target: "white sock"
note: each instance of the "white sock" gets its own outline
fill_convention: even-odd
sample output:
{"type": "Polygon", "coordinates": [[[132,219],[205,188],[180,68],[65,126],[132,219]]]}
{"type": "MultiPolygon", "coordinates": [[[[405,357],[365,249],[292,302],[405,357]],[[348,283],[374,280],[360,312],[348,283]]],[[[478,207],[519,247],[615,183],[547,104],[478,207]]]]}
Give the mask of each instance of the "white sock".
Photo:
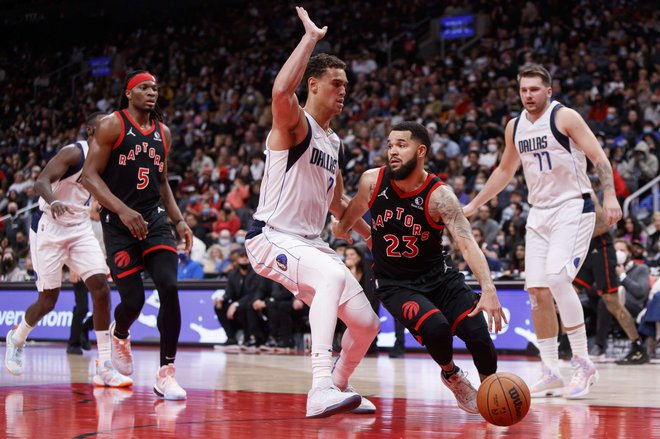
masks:
{"type": "Polygon", "coordinates": [[[24,317],[18,326],[15,331],[12,337],[13,341],[17,344],[21,344],[25,343],[29,333],[35,328],[26,323],[24,317]]]}
{"type": "Polygon", "coordinates": [[[95,331],[97,343],[97,347],[99,355],[99,359],[102,364],[107,360],[110,360],[111,356],[111,335],[108,329],[104,330],[99,330],[95,331]]]}
{"type": "Polygon", "coordinates": [[[555,375],[560,375],[559,365],[558,348],[558,344],[556,336],[551,338],[537,340],[540,352],[541,359],[545,366],[549,368],[555,375]]]}
{"type": "Polygon", "coordinates": [[[312,387],[318,387],[318,386],[323,378],[331,378],[332,362],[332,345],[313,345],[311,354],[312,370],[313,380],[312,387]]]}
{"type": "Polygon", "coordinates": [[[573,355],[580,357],[584,359],[589,359],[588,354],[586,330],[584,325],[582,325],[577,328],[567,332],[573,355]]]}

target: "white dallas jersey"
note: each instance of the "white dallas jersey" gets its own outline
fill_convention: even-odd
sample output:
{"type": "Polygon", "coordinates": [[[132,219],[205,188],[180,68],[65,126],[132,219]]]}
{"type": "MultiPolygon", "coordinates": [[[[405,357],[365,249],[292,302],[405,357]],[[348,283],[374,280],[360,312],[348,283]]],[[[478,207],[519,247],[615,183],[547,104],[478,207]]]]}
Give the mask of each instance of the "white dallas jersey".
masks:
{"type": "Polygon", "coordinates": [[[569,138],[558,130],[555,122],[557,110],[563,106],[554,100],[548,107],[541,117],[533,123],[528,120],[526,109],[514,123],[513,139],[515,148],[521,158],[524,174],[529,191],[528,196],[531,206],[543,208],[555,207],[570,199],[580,198],[585,194],[591,194],[591,185],[586,171],[587,165],[587,159],[582,149],[569,138]]]}
{"type": "Polygon", "coordinates": [[[74,144],[65,146],[64,148],[79,148],[82,154],[81,161],[74,166],[70,167],[60,179],[52,184],[51,188],[55,198],[68,206],[72,212],[63,214],[56,219],[53,219],[50,206],[43,198],[39,198],[39,208],[53,221],[59,224],[68,226],[79,224],[89,219],[89,206],[91,199],[90,193],[85,189],[79,181],[85,159],[87,155],[89,147],[87,141],[79,141],[74,144]]]}
{"type": "Polygon", "coordinates": [[[323,229],[336,184],[336,176],[339,163],[341,143],[339,138],[335,132],[326,133],[310,115],[305,113],[308,123],[308,134],[301,143],[287,150],[277,151],[268,148],[268,137],[266,141],[266,157],[264,174],[261,185],[259,205],[253,217],[280,231],[302,235],[319,235],[323,229]]]}

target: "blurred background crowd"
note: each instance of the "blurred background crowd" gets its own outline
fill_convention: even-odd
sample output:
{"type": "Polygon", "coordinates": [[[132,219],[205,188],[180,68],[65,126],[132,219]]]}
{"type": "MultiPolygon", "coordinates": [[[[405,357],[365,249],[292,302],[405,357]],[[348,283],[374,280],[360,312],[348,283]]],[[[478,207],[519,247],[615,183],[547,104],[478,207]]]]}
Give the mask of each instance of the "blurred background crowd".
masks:
{"type": "MultiPolygon", "coordinates": [[[[188,2],[116,1],[112,7],[90,8],[84,1],[70,0],[65,10],[41,1],[3,5],[0,61],[0,240],[3,281],[27,280],[32,275],[27,236],[32,210],[38,199],[32,186],[41,169],[60,147],[84,137],[83,122],[87,113],[116,110],[126,71],[145,67],[157,76],[160,90],[159,103],[174,136],[169,171],[179,204],[196,237],[192,254],[181,259],[184,266],[194,261],[202,266],[179,270],[182,278],[219,278],[236,268],[236,258],[258,200],[264,166],[263,143],[271,124],[270,93],[274,77],[303,33],[292,6],[258,0],[213,2],[198,0],[188,2]]],[[[464,205],[478,192],[502,156],[504,125],[522,111],[515,77],[520,67],[537,62],[552,73],[554,98],[578,111],[588,123],[612,162],[620,202],[657,177],[660,154],[660,56],[659,11],[652,1],[614,0],[471,1],[387,0],[376,2],[349,2],[326,0],[303,3],[315,22],[330,29],[316,50],[335,54],[347,62],[348,94],[344,110],[332,126],[345,142],[347,157],[343,170],[347,192],[353,194],[362,171],[385,164],[387,135],[392,125],[403,120],[416,120],[426,125],[432,139],[427,168],[448,183],[464,205]],[[440,41],[434,23],[442,16],[469,15],[474,17],[476,38],[440,41]]],[[[525,223],[529,205],[521,171],[501,194],[470,219],[494,275],[502,279],[524,279],[525,223]]],[[[614,234],[631,245],[630,259],[650,267],[650,276],[660,276],[660,214],[653,211],[652,194],[649,190],[619,224],[614,234]]],[[[448,238],[445,243],[455,263],[468,270],[448,238]]],[[[325,232],[334,249],[346,246],[325,232]]],[[[595,173],[591,171],[595,192],[600,190],[595,173]]],[[[305,91],[301,86],[298,97],[304,103],[305,91]]]]}

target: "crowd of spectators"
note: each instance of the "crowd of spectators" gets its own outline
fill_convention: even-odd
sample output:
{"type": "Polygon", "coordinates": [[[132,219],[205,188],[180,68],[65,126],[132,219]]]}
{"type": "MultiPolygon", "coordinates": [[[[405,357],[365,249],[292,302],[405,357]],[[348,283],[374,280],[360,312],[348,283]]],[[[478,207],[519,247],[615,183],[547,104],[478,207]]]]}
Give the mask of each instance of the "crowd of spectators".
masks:
{"type": "MultiPolygon", "coordinates": [[[[625,0],[609,1],[450,1],[445,7],[431,0],[392,0],[384,2],[312,1],[305,5],[315,21],[330,28],[316,49],[335,54],[347,61],[349,84],[344,110],[333,126],[345,143],[347,158],[343,169],[347,193],[352,194],[363,170],[384,165],[388,130],[400,120],[417,120],[428,128],[432,141],[427,167],[451,186],[464,204],[479,191],[500,158],[504,147],[503,129],[507,122],[521,113],[516,77],[519,68],[532,63],[544,64],[553,76],[553,97],[581,113],[613,163],[617,194],[621,201],[657,176],[660,153],[660,45],[658,11],[653,2],[625,0]],[[440,15],[458,15],[476,13],[482,36],[477,43],[457,51],[464,42],[445,42],[443,57],[438,41],[430,52],[420,39],[435,38],[418,30],[440,15]]],[[[271,123],[270,92],[274,76],[303,32],[291,7],[262,1],[216,3],[199,1],[171,14],[163,13],[132,23],[117,22],[112,32],[99,30],[97,24],[108,17],[107,11],[77,10],[33,22],[13,23],[25,39],[9,38],[0,57],[0,215],[7,215],[0,223],[3,281],[26,280],[32,276],[27,237],[31,211],[38,199],[32,186],[37,175],[59,147],[85,135],[81,124],[88,113],[115,109],[127,70],[148,68],[159,78],[159,102],[174,137],[169,166],[177,199],[196,238],[192,253],[181,258],[201,265],[179,271],[182,278],[219,278],[236,268],[236,255],[258,201],[264,166],[263,144],[271,123]],[[51,47],[43,41],[45,30],[77,19],[83,31],[95,27],[88,40],[73,41],[52,34],[51,47]],[[96,77],[87,62],[90,57],[110,57],[110,74],[96,77]],[[47,74],[59,70],[75,74],[47,74]]],[[[520,171],[501,194],[471,218],[473,230],[496,277],[508,279],[524,279],[526,188],[520,171]]],[[[650,194],[619,224],[615,234],[630,243],[655,278],[660,275],[660,219],[653,215],[650,194]]],[[[469,271],[448,238],[445,242],[456,265],[469,271]]],[[[594,170],[590,171],[595,190],[601,192],[594,170]]]]}

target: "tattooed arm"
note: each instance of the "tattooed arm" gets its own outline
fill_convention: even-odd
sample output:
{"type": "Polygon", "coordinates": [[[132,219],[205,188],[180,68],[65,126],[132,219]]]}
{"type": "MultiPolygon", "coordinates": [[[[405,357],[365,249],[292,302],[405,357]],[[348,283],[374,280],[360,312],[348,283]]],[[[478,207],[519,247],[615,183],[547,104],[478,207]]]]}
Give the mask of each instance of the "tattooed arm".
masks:
{"type": "MultiPolygon", "coordinates": [[[[378,177],[379,168],[375,168],[364,172],[361,177],[356,195],[348,204],[339,218],[339,222],[332,223],[332,231],[335,237],[345,239],[350,242],[350,229],[359,221],[365,224],[361,218],[369,208],[369,203],[372,197],[378,177]]],[[[364,236],[359,229],[357,232],[364,236]]]]}
{"type": "Polygon", "coordinates": [[[496,333],[502,329],[502,320],[506,322],[506,318],[499,302],[485,256],[473,237],[470,224],[465,216],[461,205],[452,190],[446,186],[440,186],[431,195],[429,203],[429,214],[434,221],[443,222],[480,285],[483,293],[477,307],[468,315],[471,317],[482,311],[487,312],[489,329],[492,333],[493,325],[496,333]]]}
{"type": "Polygon", "coordinates": [[[614,187],[613,173],[611,165],[608,159],[593,133],[581,116],[576,111],[566,108],[561,108],[557,113],[557,128],[571,138],[575,144],[579,145],[589,159],[593,164],[598,175],[603,191],[603,210],[609,227],[621,219],[622,212],[617,199],[614,187]]]}

